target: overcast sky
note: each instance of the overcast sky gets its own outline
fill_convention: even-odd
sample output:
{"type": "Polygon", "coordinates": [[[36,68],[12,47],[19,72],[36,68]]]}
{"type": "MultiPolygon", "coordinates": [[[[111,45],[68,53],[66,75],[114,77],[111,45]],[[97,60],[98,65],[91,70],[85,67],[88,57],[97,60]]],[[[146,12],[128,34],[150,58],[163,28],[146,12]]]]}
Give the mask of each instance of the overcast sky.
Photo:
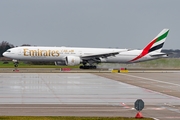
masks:
{"type": "Polygon", "coordinates": [[[164,28],[169,28],[170,31],[164,46],[165,49],[180,49],[180,13],[180,0],[0,0],[0,41],[6,41],[16,46],[21,46],[19,45],[26,44],[44,46],[62,46],[85,47],[101,47],[136,48],[143,48],[147,44],[164,28]]]}

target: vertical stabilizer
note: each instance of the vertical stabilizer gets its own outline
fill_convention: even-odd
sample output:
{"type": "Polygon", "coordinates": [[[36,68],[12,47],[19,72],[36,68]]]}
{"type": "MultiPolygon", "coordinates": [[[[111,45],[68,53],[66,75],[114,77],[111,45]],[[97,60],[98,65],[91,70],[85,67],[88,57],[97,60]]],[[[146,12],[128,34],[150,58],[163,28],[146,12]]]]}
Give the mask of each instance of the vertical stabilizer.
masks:
{"type": "Polygon", "coordinates": [[[169,30],[170,29],[163,29],[149,44],[142,50],[145,51],[143,50],[147,51],[149,53],[154,51],[161,52],[163,46],[168,34],[169,30]]]}
{"type": "Polygon", "coordinates": [[[168,34],[169,30],[170,29],[163,29],[149,44],[143,49],[140,55],[136,57],[132,60],[131,59],[131,63],[133,61],[135,61],[141,58],[151,52],[157,52],[158,53],[159,52],[160,53],[162,49],[163,46],[168,34]]]}

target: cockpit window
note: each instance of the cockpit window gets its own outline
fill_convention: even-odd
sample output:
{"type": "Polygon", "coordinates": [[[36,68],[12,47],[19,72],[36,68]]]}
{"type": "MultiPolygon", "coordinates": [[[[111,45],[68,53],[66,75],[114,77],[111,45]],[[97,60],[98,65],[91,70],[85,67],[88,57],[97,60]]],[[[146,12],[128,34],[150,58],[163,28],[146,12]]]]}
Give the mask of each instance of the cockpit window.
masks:
{"type": "Polygon", "coordinates": [[[5,51],[8,52],[12,52],[9,50],[5,51]]]}

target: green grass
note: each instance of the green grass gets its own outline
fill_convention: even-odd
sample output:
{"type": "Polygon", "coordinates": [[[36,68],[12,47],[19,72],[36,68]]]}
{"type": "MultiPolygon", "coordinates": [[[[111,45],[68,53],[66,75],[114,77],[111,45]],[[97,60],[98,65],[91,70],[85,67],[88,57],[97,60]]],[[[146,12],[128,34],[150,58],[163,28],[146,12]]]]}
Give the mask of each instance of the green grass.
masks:
{"type": "Polygon", "coordinates": [[[115,64],[108,63],[101,63],[99,66],[103,68],[118,68],[116,69],[120,68],[124,68],[131,69],[131,68],[136,69],[180,69],[180,58],[160,58],[162,59],[158,59],[149,61],[140,62],[138,63],[126,64],[122,64],[114,63],[115,64]]]}
{"type": "MultiPolygon", "coordinates": [[[[144,68],[163,68],[180,69],[180,58],[164,58],[160,59],[154,60],[143,62],[132,64],[128,64],[128,66],[124,66],[127,64],[122,64],[122,66],[128,67],[132,67],[139,68],[137,67],[144,68]]],[[[79,68],[79,66],[63,66],[47,65],[35,65],[25,64],[24,62],[20,62],[18,68],[68,68],[66,67],[71,68],[79,68]]],[[[8,61],[10,62],[7,64],[3,64],[3,61],[0,61],[0,68],[14,68],[14,65],[12,61],[8,61]]],[[[111,65],[113,66],[118,64],[110,64],[111,67],[111,65]]],[[[104,65],[106,65],[106,63],[101,64],[104,65]]],[[[100,64],[99,64],[100,66],[102,65],[100,64]]]]}
{"type": "Polygon", "coordinates": [[[160,59],[149,61],[138,63],[137,64],[142,67],[151,68],[180,68],[180,59],[178,58],[162,58],[164,59],[160,59]]]}
{"type": "Polygon", "coordinates": [[[62,116],[63,117],[56,116],[58,117],[54,116],[55,117],[45,116],[40,117],[36,116],[38,117],[34,116],[2,116],[1,115],[0,120],[2,119],[5,120],[154,120],[150,118],[144,118],[140,119],[130,118],[114,117],[64,117],[62,116]]]}
{"type": "MultiPolygon", "coordinates": [[[[63,66],[49,65],[36,65],[26,64],[23,62],[19,62],[19,64],[18,68],[68,68],[66,67],[71,68],[79,68],[79,66],[63,66]]],[[[9,61],[8,64],[3,64],[3,61],[0,61],[0,68],[14,68],[14,65],[12,61],[9,61]]]]}

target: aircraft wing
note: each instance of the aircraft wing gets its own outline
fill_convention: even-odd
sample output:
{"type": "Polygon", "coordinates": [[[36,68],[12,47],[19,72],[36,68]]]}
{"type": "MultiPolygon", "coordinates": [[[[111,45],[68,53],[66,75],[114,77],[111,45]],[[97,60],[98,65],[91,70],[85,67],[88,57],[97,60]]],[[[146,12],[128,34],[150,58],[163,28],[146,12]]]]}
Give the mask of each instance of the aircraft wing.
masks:
{"type": "Polygon", "coordinates": [[[107,53],[93,54],[81,56],[82,59],[85,60],[96,58],[106,58],[112,56],[114,56],[120,53],[121,52],[109,52],[111,53],[107,53]]]}

